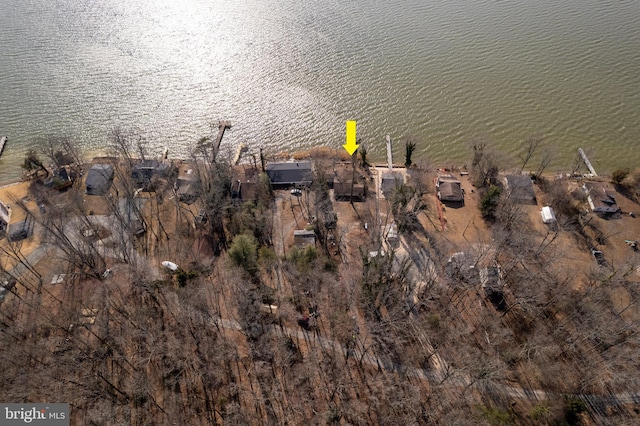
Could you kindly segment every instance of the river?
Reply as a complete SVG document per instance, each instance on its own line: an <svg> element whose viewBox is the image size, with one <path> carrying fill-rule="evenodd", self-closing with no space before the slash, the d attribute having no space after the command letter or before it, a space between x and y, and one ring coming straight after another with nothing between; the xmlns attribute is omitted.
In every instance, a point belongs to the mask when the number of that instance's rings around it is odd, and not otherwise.
<svg viewBox="0 0 640 426"><path fill-rule="evenodd" d="M135 2L122 0L0 0L0 133L10 138L0 164L0 179L17 176L25 150L47 135L66 135L91 152L104 150L114 129L132 130L144 138L150 155L168 145L172 156L187 156L197 140L212 133L211 124L222 118L234 123L222 144L227 151L244 141L254 150L262 146L267 153L325 145L339 146L344 142L345 120L358 120L358 134L374 158L384 158L384 134L393 136L395 154L402 157L404 139L411 138L418 143L417 156L439 163L469 161L471 140L481 138L507 154L516 165L526 137L539 133L556 154L555 169L570 169L578 147L586 148L597 171L637 165L640 159L640 3L636 1L588 0L542 1L322 0L148 0Z"/></svg>

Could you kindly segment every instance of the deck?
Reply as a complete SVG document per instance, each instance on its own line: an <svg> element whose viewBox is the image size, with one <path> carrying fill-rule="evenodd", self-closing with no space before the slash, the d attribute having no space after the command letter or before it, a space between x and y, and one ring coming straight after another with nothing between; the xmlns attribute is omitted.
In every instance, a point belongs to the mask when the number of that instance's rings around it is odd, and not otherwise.
<svg viewBox="0 0 640 426"><path fill-rule="evenodd" d="M231 121L220 121L218 125L218 129L219 129L217 137L212 150L212 162L214 162L218 154L222 139L227 128L231 128Z"/></svg>

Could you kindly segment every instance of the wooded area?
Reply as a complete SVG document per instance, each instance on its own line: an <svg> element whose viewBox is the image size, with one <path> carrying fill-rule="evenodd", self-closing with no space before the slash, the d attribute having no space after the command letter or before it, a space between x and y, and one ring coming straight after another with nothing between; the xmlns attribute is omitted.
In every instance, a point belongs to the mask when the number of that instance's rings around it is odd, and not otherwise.
<svg viewBox="0 0 640 426"><path fill-rule="evenodd" d="M33 173L28 196L11 198L12 209L33 221L38 247L23 255L25 241L2 241L2 274L18 283L0 305L1 401L70 402L72 424L391 424L633 424L638 421L640 366L638 358L638 256L633 250L600 266L592 259L591 248L615 249L621 225L584 213L585 196L570 177L556 179L541 175L549 161L540 136L529 139L521 156L520 173L536 159L535 194L556 211L558 223L550 228L539 220L539 207L519 204L501 182L503 158L478 141L469 177L461 175L466 204L454 207L438 204L434 184L438 172L425 162L410 160L416 142L408 141L403 179L390 194L380 195L381 172L362 158L344 162L328 149L308 153L314 164L314 183L298 192L273 190L258 161L253 201L234 200L230 189L239 171L219 155L213 163L206 140L195 149L193 159L173 162L161 175L153 175L142 185L132 172L148 156L143 140L119 130L113 134L112 154L93 161L114 165L113 188L103 196L85 195L81 177L89 170L76 148L66 139L50 139L43 153L29 152L24 166ZM359 175L370 186L365 200L337 201L326 177L345 169L354 186ZM65 167L76 178L72 186L61 190L43 184L47 177ZM313 231L315 244L294 245L293 230ZM176 263L176 271L161 267L162 260ZM186 175L192 192L180 191ZM630 225L634 218L616 219Z"/></svg>

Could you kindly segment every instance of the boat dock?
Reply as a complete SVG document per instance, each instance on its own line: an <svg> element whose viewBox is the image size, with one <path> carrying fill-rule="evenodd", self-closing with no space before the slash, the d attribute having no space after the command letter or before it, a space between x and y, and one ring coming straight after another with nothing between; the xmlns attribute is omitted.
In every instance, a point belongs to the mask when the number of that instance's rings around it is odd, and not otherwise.
<svg viewBox="0 0 640 426"><path fill-rule="evenodd" d="M2 155L5 145L8 140L7 136L3 136L1 137L0 138L0 156Z"/></svg>
<svg viewBox="0 0 640 426"><path fill-rule="evenodd" d="M386 142L387 155L388 167L389 171L392 171L393 167L392 150L391 144L392 144L391 138L389 134L387 134L385 138Z"/></svg>
<svg viewBox="0 0 640 426"><path fill-rule="evenodd" d="M223 137L226 129L231 127L231 122L229 121L220 121L218 125L218 134L212 150L212 163L216 159L220 146Z"/></svg>
<svg viewBox="0 0 640 426"><path fill-rule="evenodd" d="M583 160L583 161L593 176L598 176L595 170L589 160L586 154L582 148L578 148L578 151Z"/></svg>

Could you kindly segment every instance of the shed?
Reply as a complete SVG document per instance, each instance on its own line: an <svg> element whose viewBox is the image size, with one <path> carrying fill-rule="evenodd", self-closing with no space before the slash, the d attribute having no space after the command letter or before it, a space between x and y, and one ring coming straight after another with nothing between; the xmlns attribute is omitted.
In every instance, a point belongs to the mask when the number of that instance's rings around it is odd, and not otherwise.
<svg viewBox="0 0 640 426"><path fill-rule="evenodd" d="M91 195L105 195L109 190L112 184L114 176L114 170L112 165L108 164L95 164L90 169L87 175L85 183L86 187L86 194Z"/></svg>
<svg viewBox="0 0 640 426"><path fill-rule="evenodd" d="M294 230L294 243L299 246L315 245L315 234L313 231L305 230Z"/></svg>
<svg viewBox="0 0 640 426"><path fill-rule="evenodd" d="M312 180L312 166L310 161L299 161L295 162L282 162L268 163L266 166L266 172L269 177L271 183L274 187L301 186L307 186L311 184Z"/></svg>
<svg viewBox="0 0 640 426"><path fill-rule="evenodd" d="M543 222L543 223L547 224L551 224L556 222L557 220L555 214L553 210L550 206L546 206L541 209L541 214Z"/></svg>

